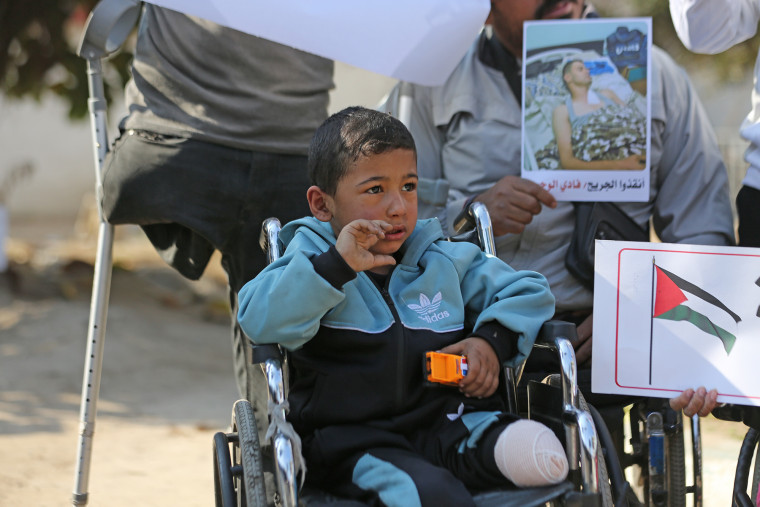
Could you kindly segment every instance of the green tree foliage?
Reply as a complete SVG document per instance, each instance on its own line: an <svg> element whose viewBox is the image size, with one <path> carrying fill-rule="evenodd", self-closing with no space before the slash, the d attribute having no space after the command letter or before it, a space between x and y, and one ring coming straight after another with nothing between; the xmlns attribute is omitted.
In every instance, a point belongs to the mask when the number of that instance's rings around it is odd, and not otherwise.
<svg viewBox="0 0 760 507"><path fill-rule="evenodd" d="M87 113L88 88L86 73L86 62L76 53L87 16L97 0L1 0L0 5L0 91L6 98L17 99L28 97L40 100L46 92L53 92L69 104L69 118L84 118ZM128 67L133 54L127 50L123 50L108 59L104 67L105 94L108 100L124 86L128 77Z"/></svg>

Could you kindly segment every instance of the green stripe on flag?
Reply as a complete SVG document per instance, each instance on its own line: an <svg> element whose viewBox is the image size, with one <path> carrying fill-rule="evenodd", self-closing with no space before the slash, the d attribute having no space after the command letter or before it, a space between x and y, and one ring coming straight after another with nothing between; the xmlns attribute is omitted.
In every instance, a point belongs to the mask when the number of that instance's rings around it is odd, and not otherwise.
<svg viewBox="0 0 760 507"><path fill-rule="evenodd" d="M716 325L706 316L684 305L680 305L672 309L655 317L656 318L678 321L685 321L689 322L705 332L715 336L720 339L727 354L730 354L736 339L734 335L722 328Z"/></svg>

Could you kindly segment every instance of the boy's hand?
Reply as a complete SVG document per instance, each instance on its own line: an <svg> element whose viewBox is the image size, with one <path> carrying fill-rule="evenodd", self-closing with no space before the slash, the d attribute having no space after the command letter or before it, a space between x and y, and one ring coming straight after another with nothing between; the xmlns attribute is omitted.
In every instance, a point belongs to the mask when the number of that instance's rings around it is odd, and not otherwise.
<svg viewBox="0 0 760 507"><path fill-rule="evenodd" d="M708 392L704 387L699 387L696 391L690 388L684 391L677 397L670 399L669 403L672 409L677 410L683 410L684 415L690 417L697 414L701 417L708 416L717 405L717 398L718 394L716 388Z"/></svg>
<svg viewBox="0 0 760 507"><path fill-rule="evenodd" d="M393 229L389 223L379 220L357 219L346 225L339 234L336 243L336 248L345 261L354 271L359 272L386 265L395 265L396 261L392 256L372 253L369 249L385 236L385 232Z"/></svg>
<svg viewBox="0 0 760 507"><path fill-rule="evenodd" d="M472 336L461 341L443 348L440 352L452 354L463 355L467 357L468 370L467 374L459 383L459 390L467 396L479 398L491 396L496 390L498 386L501 369L497 355L489 343L480 337Z"/></svg>

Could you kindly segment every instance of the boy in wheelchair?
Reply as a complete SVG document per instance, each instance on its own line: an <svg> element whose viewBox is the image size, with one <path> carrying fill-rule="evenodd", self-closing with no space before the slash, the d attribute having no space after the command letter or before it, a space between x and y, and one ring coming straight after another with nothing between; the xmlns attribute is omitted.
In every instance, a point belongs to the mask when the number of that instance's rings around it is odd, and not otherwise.
<svg viewBox="0 0 760 507"><path fill-rule="evenodd" d="M518 365L526 358L542 324L554 313L554 300L544 277L534 272L517 272L471 243L446 242L436 219L417 221L416 154L413 137L401 122L387 114L359 107L346 109L330 117L316 132L309 151L310 187L306 195L314 216L291 222L280 231L285 253L240 290L238 318L244 331L256 343L278 343L289 351L291 422L302 439L304 455L309 466L306 482L331 493L377 505L473 505L471 491L503 486L535 486L555 484L565 480L569 466L561 443L546 426L505 412L505 404L499 392L502 364ZM423 362L427 350L467 356L469 371L456 387L430 387L423 377Z"/></svg>

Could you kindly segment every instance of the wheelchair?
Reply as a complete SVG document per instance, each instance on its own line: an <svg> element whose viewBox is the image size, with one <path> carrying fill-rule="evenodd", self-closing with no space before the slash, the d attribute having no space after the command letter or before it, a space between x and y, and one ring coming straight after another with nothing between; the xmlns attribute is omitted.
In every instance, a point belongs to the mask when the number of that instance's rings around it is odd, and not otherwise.
<svg viewBox="0 0 760 507"><path fill-rule="evenodd" d="M362 505L355 502L336 498L322 492L299 488L303 478L299 439L287 420L287 354L276 345L257 345L252 347L251 363L260 366L266 380L269 399L266 421L256 419L250 400L238 400L233 407L230 432L216 432L213 438L213 454L215 497L217 507L280 505L290 507L313 504L344 505ZM565 444L570 470L567 480L557 485L538 488L494 490L476 493L473 497L477 506L529 506L548 505L589 506L613 505L593 419L587 410L577 386L574 353L571 342L575 335L575 325L560 321L549 321L542 327L537 346L554 350L560 359L562 370L557 379L559 388L545 386L558 391L561 400L554 411L561 424L554 430ZM467 220L476 224L475 230L449 240L477 242L488 253L494 252L490 220L485 206L474 202L468 211ZM281 226L277 219L270 218L263 224L260 242L270 262L280 257L278 234ZM511 412L520 414L516 389L519 372L505 367L505 403ZM268 427L263 445L258 436L264 426Z"/></svg>

